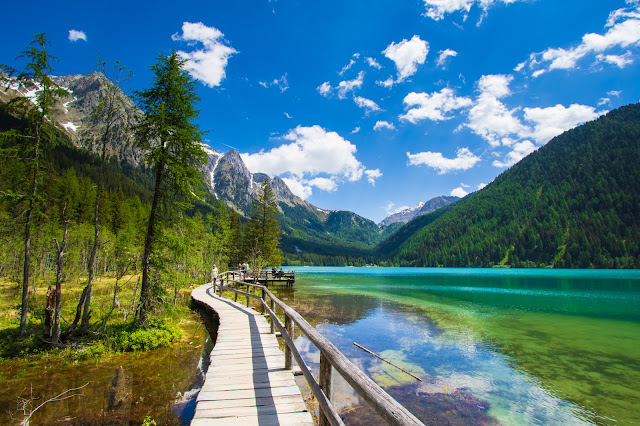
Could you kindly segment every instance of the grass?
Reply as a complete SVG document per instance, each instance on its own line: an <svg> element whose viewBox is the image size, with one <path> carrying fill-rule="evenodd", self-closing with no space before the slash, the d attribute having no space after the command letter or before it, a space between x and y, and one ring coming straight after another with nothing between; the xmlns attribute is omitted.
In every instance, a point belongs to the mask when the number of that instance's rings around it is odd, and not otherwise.
<svg viewBox="0 0 640 426"><path fill-rule="evenodd" d="M101 326L104 319L113 306L113 295L116 279L107 277L98 277L94 280L91 304L92 311L88 333L76 334L62 347L55 347L42 341L47 286L55 286L55 277L39 277L31 287L28 300L27 338L18 338L21 302L21 283L0 280L0 358L36 356L76 359L107 356L111 353L146 350L168 345L181 339L184 334L183 330L192 329L194 319L189 313L190 289L179 289L175 307L173 301L174 291L170 290L171 298L165 294L163 298L168 303L156 303L147 325L140 329L133 323L135 306L139 292L138 275L124 276L118 283L118 304L111 314L103 332ZM66 330L74 319L79 296L86 284L86 279L72 278L62 283L61 331Z"/></svg>

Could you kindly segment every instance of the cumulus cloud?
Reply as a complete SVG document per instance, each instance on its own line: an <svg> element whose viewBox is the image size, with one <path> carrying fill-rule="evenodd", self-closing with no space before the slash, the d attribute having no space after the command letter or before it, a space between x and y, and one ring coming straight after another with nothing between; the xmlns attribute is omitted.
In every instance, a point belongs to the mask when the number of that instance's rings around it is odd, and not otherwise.
<svg viewBox="0 0 640 426"><path fill-rule="evenodd" d="M436 64L441 67L444 67L448 58L457 56L457 52L451 49L447 49L439 51L439 55L436 61Z"/></svg>
<svg viewBox="0 0 640 426"><path fill-rule="evenodd" d="M315 89L323 96L328 97L335 93L339 99L345 99L348 93L354 91L362 86L364 79L364 71L360 71L358 75L355 79L350 80L346 80L340 81L336 87L332 87L328 81L323 83Z"/></svg>
<svg viewBox="0 0 640 426"><path fill-rule="evenodd" d="M266 152L264 151L254 154L244 153L240 155L250 171L255 172L261 172L282 177L290 188L293 193L304 199L309 197L312 193L312 187L331 191L337 188L338 183L345 180L352 181L358 181L365 175L366 169L355 156L356 146L343 138L335 132L328 131L317 125L309 127L299 126L291 130L282 138L285 143Z"/></svg>
<svg viewBox="0 0 640 426"><path fill-rule="evenodd" d="M485 139L493 146L499 146L502 138L506 137L513 134L519 134L528 132L526 128L515 115L515 110L509 110L499 99L507 96L511 93L509 88L509 84L513 78L512 76L498 75L487 75L481 77L478 83L478 89L480 93L474 106L470 109L469 118L467 125L472 131Z"/></svg>
<svg viewBox="0 0 640 426"><path fill-rule="evenodd" d="M409 160L409 165L413 165L417 166L424 165L431 167L438 170L438 174L444 174L452 171L463 170L468 170L481 160L478 156L474 155L467 147L458 149L455 158L445 158L442 153L429 151L413 154L408 152L406 153Z"/></svg>
<svg viewBox="0 0 640 426"><path fill-rule="evenodd" d="M511 95L509 85L514 77L502 75L489 75L481 77L477 84L479 93L478 97L469 112L467 127L486 140L493 147L507 146L510 150L503 160L494 160L493 165L497 167L507 167L514 164L536 148L530 138L538 145L544 144L554 137L578 125L602 115L606 111L595 111L594 107L572 103L568 108L560 104L545 108L522 108L508 109L501 99ZM522 120L517 116L522 112Z"/></svg>
<svg viewBox="0 0 640 426"><path fill-rule="evenodd" d="M364 73L363 71L360 71L358 75L355 79L346 81L342 81L338 84L337 88L337 92L338 98L343 99L345 98L348 92L351 92L361 87L363 83Z"/></svg>
<svg viewBox="0 0 640 426"><path fill-rule="evenodd" d="M519 0L424 0L426 11L424 15L436 20L440 20L444 18L446 14L450 14L456 12L462 11L465 21L473 5L477 3L483 11L483 16L487 13L487 9L495 3L511 4Z"/></svg>
<svg viewBox="0 0 640 426"><path fill-rule="evenodd" d="M411 92L404 98L403 102L408 110L406 113L399 116L400 120L408 121L414 124L426 119L437 121L447 120L453 117L445 115L450 111L468 107L473 104L472 99L465 97L456 97L452 89L444 88L439 92L434 92L430 94Z"/></svg>
<svg viewBox="0 0 640 426"><path fill-rule="evenodd" d="M382 82L377 83L383 86L389 87L396 83L400 83L417 72L418 65L422 65L426 60L427 55L429 51L429 43L420 39L419 35L414 35L410 40L404 39L398 43L393 42L382 52L387 58L392 60L395 64L397 69L397 80L392 78Z"/></svg>
<svg viewBox="0 0 640 426"><path fill-rule="evenodd" d="M73 30L69 30L68 39L69 41L74 42L80 40L87 41L87 37L85 32L83 31L75 30L71 29Z"/></svg>
<svg viewBox="0 0 640 426"><path fill-rule="evenodd" d="M479 185L478 183L477 190L480 190L487 186L488 185L484 183L480 183Z"/></svg>
<svg viewBox="0 0 640 426"><path fill-rule="evenodd" d="M530 134L538 144L544 144L554 137L580 124L594 119L603 114L603 112L596 112L594 108L589 106L577 104L572 104L568 108L559 104L555 106L544 108L524 108L524 117L526 121L533 123L533 128Z"/></svg>
<svg viewBox="0 0 640 426"><path fill-rule="evenodd" d="M394 124L389 122L380 120L376 122L373 129L374 131L378 131L382 129L395 130L396 130Z"/></svg>
<svg viewBox="0 0 640 426"><path fill-rule="evenodd" d="M615 65L621 69L634 62L631 51L627 51L624 55L610 55L598 54L596 57L597 62L604 62Z"/></svg>
<svg viewBox="0 0 640 426"><path fill-rule="evenodd" d="M377 69L381 69L382 67L374 58L370 57L366 57L366 60L369 66L370 66Z"/></svg>
<svg viewBox="0 0 640 426"><path fill-rule="evenodd" d="M313 186L325 191L330 192L337 190L337 183L333 179L321 177L318 177L308 181L308 186Z"/></svg>
<svg viewBox="0 0 640 426"><path fill-rule="evenodd" d="M630 50L621 55L613 52L607 54L608 51L636 47L640 45L640 5L636 2L629 2L633 7L616 10L610 13L605 26L606 30L603 34L588 33L583 36L580 44L570 48L549 48L539 53L533 53L523 65L515 69L522 70L526 64L532 72L532 76L536 77L545 72L560 69L568 70L577 69L579 61L589 55L595 55L595 62L604 62L622 68L633 62L633 54Z"/></svg>
<svg viewBox="0 0 640 426"><path fill-rule="evenodd" d="M354 96L354 101L358 107L365 109L367 114L380 110L380 107L373 101L369 99L362 97L358 96Z"/></svg>
<svg viewBox="0 0 640 426"><path fill-rule="evenodd" d="M329 82L328 81L323 83L315 89L321 94L321 95L327 97L330 95L332 88Z"/></svg>
<svg viewBox="0 0 640 426"><path fill-rule="evenodd" d="M199 80L209 87L214 87L219 86L226 76L226 68L229 58L238 51L226 44L223 33L214 27L209 27L200 22L196 23L184 22L182 26L182 35L176 34L171 36L174 41L182 41L186 42L191 46L202 44L202 48L190 52L180 51L176 51L180 56L186 60L184 67L195 79Z"/></svg>
<svg viewBox="0 0 640 426"><path fill-rule="evenodd" d="M523 140L525 141L515 143L512 147L512 149L506 156L504 161L495 160L492 164L496 167L509 167L513 165L518 162L526 156L537 149L537 148L533 143L528 140Z"/></svg>
<svg viewBox="0 0 640 426"><path fill-rule="evenodd" d="M450 195L453 196L461 198L462 198L469 194L468 193L463 187L457 187L450 192Z"/></svg>
<svg viewBox="0 0 640 426"><path fill-rule="evenodd" d="M383 175L379 169L370 169L372 170L367 170L366 169L365 174L367 177L368 182L372 185L375 185L375 181Z"/></svg>

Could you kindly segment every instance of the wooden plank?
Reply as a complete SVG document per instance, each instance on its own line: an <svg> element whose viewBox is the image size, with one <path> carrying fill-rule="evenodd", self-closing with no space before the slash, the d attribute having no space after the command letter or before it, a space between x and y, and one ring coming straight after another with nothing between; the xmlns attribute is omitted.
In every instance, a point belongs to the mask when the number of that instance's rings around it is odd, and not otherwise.
<svg viewBox="0 0 640 426"><path fill-rule="evenodd" d="M297 413L307 411L306 406L303 401L298 401L284 404L276 404L263 406L243 407L233 407L213 409L204 409L200 410L195 414L194 418L221 418L228 417L251 416L260 416L278 414Z"/></svg>
<svg viewBox="0 0 640 426"><path fill-rule="evenodd" d="M295 385L293 386L278 387L271 389L236 390L224 391L201 391L197 397L197 401L208 400L237 399L238 398L251 398L275 396L296 395L300 395L300 389Z"/></svg>
<svg viewBox="0 0 640 426"><path fill-rule="evenodd" d="M212 409L218 409L234 407L247 407L264 406L282 403L292 403L301 400L297 395L290 396L263 397L240 399L208 401L200 401L198 404L198 409L203 409L207 410Z"/></svg>
<svg viewBox="0 0 640 426"><path fill-rule="evenodd" d="M198 418L193 420L191 424L196 426L205 425L210 425L214 426L218 425L231 426L279 426L286 425L299 426L314 425L312 418L308 412L302 413L292 413L272 415L255 416L230 417L217 419L209 418Z"/></svg>

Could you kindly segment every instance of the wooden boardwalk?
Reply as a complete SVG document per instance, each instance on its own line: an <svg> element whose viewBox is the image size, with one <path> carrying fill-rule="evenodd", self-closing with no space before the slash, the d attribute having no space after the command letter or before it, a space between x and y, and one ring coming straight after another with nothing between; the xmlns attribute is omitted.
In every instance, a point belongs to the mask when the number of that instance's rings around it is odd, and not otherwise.
<svg viewBox="0 0 640 426"><path fill-rule="evenodd" d="M240 425L244 426L293 425L314 425L313 419L304 402L291 370L286 370L284 355L280 349L275 335L270 333L270 327L263 315L239 303L218 297L209 283L193 290L192 297L195 301L212 309L218 314L220 322L216 343L210 355L211 363L205 377L205 382L198 396L195 415L191 425Z"/></svg>

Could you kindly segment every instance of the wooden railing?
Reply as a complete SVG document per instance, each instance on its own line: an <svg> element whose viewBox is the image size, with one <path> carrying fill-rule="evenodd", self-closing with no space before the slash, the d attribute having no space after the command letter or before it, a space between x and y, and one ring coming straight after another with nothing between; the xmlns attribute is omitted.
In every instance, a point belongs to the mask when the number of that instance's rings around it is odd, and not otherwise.
<svg viewBox="0 0 640 426"><path fill-rule="evenodd" d="M275 296L264 286L241 281L236 271L229 271L219 275L214 288L222 298L224 290L234 292L234 300L237 301L240 294L246 297L246 306L250 306L250 299L260 300L262 312L269 315L271 326L271 333L275 333L276 329L280 332L285 343L285 369L292 369L294 359L300 368L318 402L320 409L319 422L321 426L330 425L344 425L338 413L331 403L331 390L332 386L331 373L334 368L346 381L387 423L397 425L422 425L424 424L393 398L349 360L328 340L323 336L298 313ZM320 351L319 376L317 382L294 344L294 329L295 325ZM281 310L284 316L284 325L276 314L277 307ZM246 286L246 292L240 289Z"/></svg>
<svg viewBox="0 0 640 426"><path fill-rule="evenodd" d="M286 271L280 270L273 271L273 269L262 269L257 271L253 270L243 271L239 270L224 272L227 274L232 274L236 277L245 277L252 280L256 279L262 281L280 281L295 282L295 271L289 270Z"/></svg>

